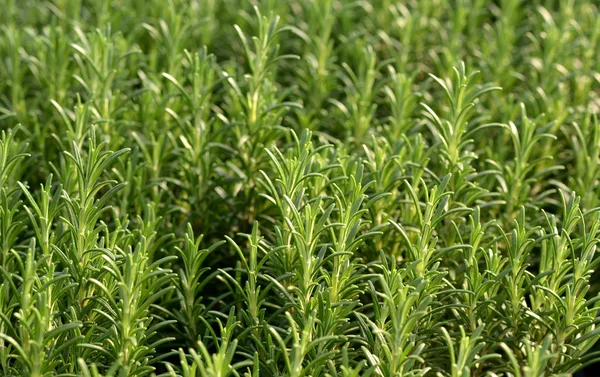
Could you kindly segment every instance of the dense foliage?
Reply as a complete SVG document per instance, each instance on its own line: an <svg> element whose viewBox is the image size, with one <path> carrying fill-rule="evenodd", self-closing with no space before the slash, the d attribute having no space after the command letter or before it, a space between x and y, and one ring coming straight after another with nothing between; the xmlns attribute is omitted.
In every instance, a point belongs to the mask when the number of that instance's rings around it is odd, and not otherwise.
<svg viewBox="0 0 600 377"><path fill-rule="evenodd" d="M600 261L596 253L600 235L600 10L594 1L491 0L308 0L251 2L247 0L1 0L0 21L0 375L5 376L308 376L380 377L421 376L568 376L600 356L593 346L600 335L600 301L593 271Z"/></svg>

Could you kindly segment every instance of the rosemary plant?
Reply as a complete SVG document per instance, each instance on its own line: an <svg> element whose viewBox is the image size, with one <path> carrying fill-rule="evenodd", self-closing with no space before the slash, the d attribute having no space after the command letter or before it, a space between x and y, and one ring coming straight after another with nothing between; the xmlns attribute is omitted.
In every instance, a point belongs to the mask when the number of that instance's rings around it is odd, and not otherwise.
<svg viewBox="0 0 600 377"><path fill-rule="evenodd" d="M600 298L597 249L600 238L600 19L597 1L445 0L321 0L128 0L96 2L81 0L4 0L0 8L0 376L159 377L512 377L575 376L600 361Z"/></svg>

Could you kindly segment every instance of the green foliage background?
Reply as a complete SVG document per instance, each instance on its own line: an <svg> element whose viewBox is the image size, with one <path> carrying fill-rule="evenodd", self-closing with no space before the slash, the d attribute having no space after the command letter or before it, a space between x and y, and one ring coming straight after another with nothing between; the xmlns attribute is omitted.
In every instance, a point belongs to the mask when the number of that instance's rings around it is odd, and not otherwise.
<svg viewBox="0 0 600 377"><path fill-rule="evenodd" d="M600 16L595 1L490 0L362 1L328 0L261 1L223 0L1 0L0 8L0 376L21 376L363 376L567 376L600 357L593 347L600 335L599 302L593 271L600 261L595 254L600 235Z"/></svg>

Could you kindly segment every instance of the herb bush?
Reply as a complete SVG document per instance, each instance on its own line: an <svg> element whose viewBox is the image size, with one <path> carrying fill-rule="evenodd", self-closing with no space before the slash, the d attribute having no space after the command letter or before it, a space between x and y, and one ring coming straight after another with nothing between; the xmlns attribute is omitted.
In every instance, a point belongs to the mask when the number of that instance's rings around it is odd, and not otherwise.
<svg viewBox="0 0 600 377"><path fill-rule="evenodd" d="M223 0L2 0L0 22L0 376L346 376L450 376L568 376L596 361L600 302L594 271L600 260L595 252L600 238L600 19L595 1L497 0L358 1L330 0L261 1Z"/></svg>

